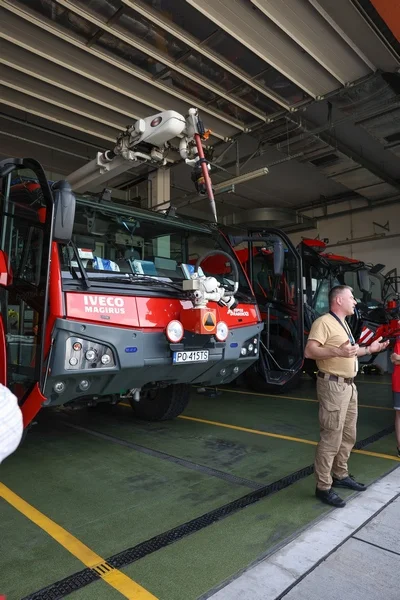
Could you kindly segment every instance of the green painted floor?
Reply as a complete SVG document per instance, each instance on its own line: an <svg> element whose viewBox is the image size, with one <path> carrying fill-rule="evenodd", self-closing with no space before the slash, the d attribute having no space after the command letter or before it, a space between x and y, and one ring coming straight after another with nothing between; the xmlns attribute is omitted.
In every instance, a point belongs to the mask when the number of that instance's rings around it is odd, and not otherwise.
<svg viewBox="0 0 400 600"><path fill-rule="evenodd" d="M314 382L305 378L300 387L286 397L261 396L237 387L222 390L215 398L194 393L184 416L217 423L213 424L179 418L171 422L145 423L135 420L129 407L120 406L110 413L93 410L72 413L44 411L21 448L1 465L0 480L14 492L76 537L104 559L252 492L249 488L158 458L72 428L77 425L265 485L313 463L315 445L300 442L318 441L317 405ZM195 600L269 552L328 511L314 496L315 479L311 476L126 567L121 570L161 600ZM82 563L37 526L0 498L0 594L7 594L7 600L17 600L84 568ZM360 377L358 439L365 438L393 424L390 377ZM397 466L399 461L353 453L350 470L359 480L370 483ZM70 594L72 599L111 599L123 596L102 580ZM393 433L369 446L366 450L394 456L395 442ZM257 432L294 437L297 441L265 436ZM221 427L218 423L239 428Z"/></svg>

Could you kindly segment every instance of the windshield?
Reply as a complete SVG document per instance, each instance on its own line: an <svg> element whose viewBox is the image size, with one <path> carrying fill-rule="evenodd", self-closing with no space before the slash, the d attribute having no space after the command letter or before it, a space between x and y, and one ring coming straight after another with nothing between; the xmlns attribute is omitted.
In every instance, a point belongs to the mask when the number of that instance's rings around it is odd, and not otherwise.
<svg viewBox="0 0 400 600"><path fill-rule="evenodd" d="M115 205L98 207L92 202L87 201L82 204L78 199L72 243L61 248L62 276L64 281L73 280L75 285L82 286L80 264L84 269L84 275L92 282L100 283L113 281L117 284L147 286L153 289L158 286L167 289L182 290L181 283L185 276L181 265L188 265L187 271L191 271L199 258L214 250L220 250L234 256L233 252L223 236L219 232L204 225L167 217L159 213L152 213L140 210L129 209ZM212 275L227 286L234 281L230 261L226 258L222 260L207 260L201 266L205 275ZM239 266L239 293L248 296L247 300L252 301L252 294L246 278Z"/></svg>
<svg viewBox="0 0 400 600"><path fill-rule="evenodd" d="M317 314L317 316L320 316L328 312L329 312L329 292L331 288L341 284L336 278L325 278L320 280L314 279L316 291L313 297L313 307Z"/></svg>
<svg viewBox="0 0 400 600"><path fill-rule="evenodd" d="M274 274L273 257L273 241L269 244L265 242L253 242L253 252L256 252L253 258L253 267L252 274L255 293L260 304L267 302L278 302L287 305L297 305L297 266L295 256L285 248L284 253L283 270L282 275L277 276Z"/></svg>
<svg viewBox="0 0 400 600"><path fill-rule="evenodd" d="M384 279L380 273L375 274L368 271L370 283L370 288L369 292L363 291L360 288L356 271L345 271L343 275L343 283L353 288L355 298L366 304L371 308L382 303L382 295Z"/></svg>

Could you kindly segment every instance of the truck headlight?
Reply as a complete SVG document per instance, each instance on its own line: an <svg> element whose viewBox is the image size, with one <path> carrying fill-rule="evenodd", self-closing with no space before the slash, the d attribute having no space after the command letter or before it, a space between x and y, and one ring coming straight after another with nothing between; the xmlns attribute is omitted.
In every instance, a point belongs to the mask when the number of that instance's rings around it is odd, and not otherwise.
<svg viewBox="0 0 400 600"><path fill-rule="evenodd" d="M177 343L181 341L184 335L184 330L183 326L181 322L177 320L173 320L168 323L166 330L166 335L168 339L171 343Z"/></svg>
<svg viewBox="0 0 400 600"><path fill-rule="evenodd" d="M226 341L227 337L228 337L229 331L228 327L226 323L222 321L221 321L217 323L215 337L216 337L218 341L222 342Z"/></svg>

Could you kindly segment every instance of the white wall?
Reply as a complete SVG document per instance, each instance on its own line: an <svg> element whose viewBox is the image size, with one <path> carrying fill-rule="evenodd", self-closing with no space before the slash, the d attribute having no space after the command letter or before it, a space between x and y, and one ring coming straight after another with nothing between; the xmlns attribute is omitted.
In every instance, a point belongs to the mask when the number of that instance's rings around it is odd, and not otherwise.
<svg viewBox="0 0 400 600"><path fill-rule="evenodd" d="M381 263L386 265L384 272L396 267L400 273L400 201L399 204L380 207L369 211L318 220L317 229L289 235L291 239L296 245L304 237L316 238L319 234L319 239L330 238L327 251L372 263ZM358 208L354 204L350 207L348 203L342 203L328 208L330 215L350 208ZM374 224L374 222L387 226L389 230L384 229ZM318 210L317 214L308 213L309 216L316 217L322 213ZM372 238L364 241L360 239L365 237ZM357 241L357 239L361 241L352 244L351 240ZM343 245L337 243L349 241ZM374 239L375 234L381 236Z"/></svg>

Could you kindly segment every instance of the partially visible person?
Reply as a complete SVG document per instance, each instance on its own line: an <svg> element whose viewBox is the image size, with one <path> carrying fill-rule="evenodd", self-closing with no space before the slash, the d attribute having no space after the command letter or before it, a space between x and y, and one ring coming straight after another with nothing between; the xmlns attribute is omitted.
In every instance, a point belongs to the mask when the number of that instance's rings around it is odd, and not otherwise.
<svg viewBox="0 0 400 600"><path fill-rule="evenodd" d="M23 420L21 411L18 405L17 399L8 388L0 384L0 463L17 449L21 440L23 432Z"/></svg>
<svg viewBox="0 0 400 600"><path fill-rule="evenodd" d="M397 456L400 457L400 391L393 391L393 395L395 415L395 427L397 447ZM395 368L397 365L400 369L400 355L393 352L391 356L391 360Z"/></svg>
<svg viewBox="0 0 400 600"><path fill-rule="evenodd" d="M347 488L357 491L364 491L367 486L356 481L348 472L348 460L356 439L356 430L358 411L358 401L357 390L354 379L358 371L358 357L377 353L387 348L389 342L380 343L381 338L367 347L361 347L356 344L345 318L354 313L356 302L351 287L342 285L331 289L329 295L330 312L315 320L311 328L305 350L305 357L315 360L318 368L317 379L317 393L319 404L320 441L317 447L315 461L315 473L317 482L316 495L321 501L335 507L345 507L345 502L331 487Z"/></svg>

